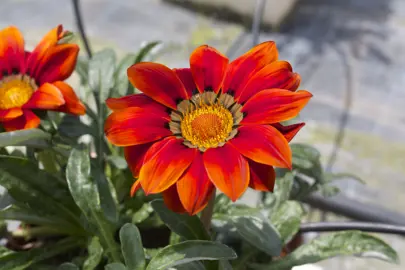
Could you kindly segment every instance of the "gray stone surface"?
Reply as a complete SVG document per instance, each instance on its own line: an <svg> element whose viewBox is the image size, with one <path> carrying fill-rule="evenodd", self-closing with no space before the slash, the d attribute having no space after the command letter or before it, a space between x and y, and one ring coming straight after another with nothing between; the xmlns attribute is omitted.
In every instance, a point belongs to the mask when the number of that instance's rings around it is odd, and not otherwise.
<svg viewBox="0 0 405 270"><path fill-rule="evenodd" d="M344 185L346 194L357 199L386 207L404 213L405 197L401 196L405 190L405 0L300 0L294 12L277 33L261 33L261 40L276 40L280 51L280 58L290 61L303 78L302 89L309 89L315 96L300 117L308 123L296 140L311 143L320 149L326 162L331 151L339 120L343 111L347 92L351 93L350 117L345 137L333 170L337 172L350 172L360 175L367 183L366 187L348 182ZM94 49L113 47L121 54L137 50L143 41L160 40L165 42L165 54L160 54L158 60L174 67L187 65L189 53L198 45L205 43L216 46L224 53L235 38L244 30L241 26L205 17L191 11L156 0L81 0L87 31ZM29 46L33 47L40 37L60 22L68 29L74 29L73 13L70 0L1 0L0 5L0 28L15 23L24 33ZM398 237L386 238L400 253L403 265L398 267L371 260L337 258L318 264L326 269L402 269L405 262L405 241ZM246 50L248 39L240 42L239 54ZM254 193L244 198L251 202Z"/></svg>

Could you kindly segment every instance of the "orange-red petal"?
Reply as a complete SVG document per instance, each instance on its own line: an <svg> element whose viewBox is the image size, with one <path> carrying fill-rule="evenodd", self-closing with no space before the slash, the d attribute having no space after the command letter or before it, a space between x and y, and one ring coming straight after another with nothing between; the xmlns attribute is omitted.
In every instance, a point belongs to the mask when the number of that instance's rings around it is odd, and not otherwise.
<svg viewBox="0 0 405 270"><path fill-rule="evenodd" d="M207 91L213 91L217 94L221 88L225 75L229 60L223 55L215 49L207 45L203 45L195 49L192 53L190 57L190 65L192 74L195 82L200 93Z"/></svg>
<svg viewBox="0 0 405 270"><path fill-rule="evenodd" d="M242 125L259 124L270 124L285 121L293 118L298 115L298 114L308 102L312 95L312 94L304 90L294 92L282 89L269 89L261 91L248 100L243 107L242 110L245 116L241 122Z"/></svg>
<svg viewBox="0 0 405 270"><path fill-rule="evenodd" d="M171 211L179 213L185 213L186 211L181 202L179 196L177 192L176 185L172 185L171 187L162 192L163 198L165 204Z"/></svg>
<svg viewBox="0 0 405 270"><path fill-rule="evenodd" d="M140 181L137 179L133 184L131 187L130 194L131 197L133 197L137 191L141 188Z"/></svg>
<svg viewBox="0 0 405 270"><path fill-rule="evenodd" d="M229 143L238 150L241 154L254 161L265 164L285 168L291 168L292 164L292 154L288 142L282 134L275 128L269 125L257 125L255 126L243 126L238 129L238 133L236 137L229 141Z"/></svg>
<svg viewBox="0 0 405 270"><path fill-rule="evenodd" d="M64 98L60 90L54 85L49 83L45 83L38 88L32 95L26 104L23 105L23 108L36 109L56 109L61 106L65 104Z"/></svg>
<svg viewBox="0 0 405 270"><path fill-rule="evenodd" d="M55 46L49 51L43 59L41 59L41 62L38 68L37 73L34 77L38 80L40 84L47 82L63 81L68 78L72 73L75 67L77 61L77 57L79 52L79 47L75 44L62 44Z"/></svg>
<svg viewBox="0 0 405 270"><path fill-rule="evenodd" d="M2 124L6 131L12 131L26 129L37 128L40 124L40 118L37 117L32 111L28 110L23 110L23 115L8 121L2 122Z"/></svg>
<svg viewBox="0 0 405 270"><path fill-rule="evenodd" d="M175 68L173 70L181 81L183 85L186 90L189 99L193 94L193 92L197 90L197 87L194 81L190 68Z"/></svg>
<svg viewBox="0 0 405 270"><path fill-rule="evenodd" d="M23 113L23 111L19 108L10 108L12 109L1 110L0 108L0 121L4 121L13 119L22 115Z"/></svg>
<svg viewBox="0 0 405 270"><path fill-rule="evenodd" d="M249 166L247 161L235 148L228 144L226 144L222 147L208 149L203 155L204 164L211 182L221 191L233 201L235 201L244 193L248 186L249 182Z"/></svg>
<svg viewBox="0 0 405 270"><path fill-rule="evenodd" d="M25 56L24 45L24 41L23 37L21 33L15 26L10 26L0 31L0 63L1 73L5 71L10 74L15 70L20 71L24 71L24 64ZM0 78L1 79L2 74Z"/></svg>
<svg viewBox="0 0 405 270"><path fill-rule="evenodd" d="M289 143L295 136L298 132L305 124L306 123L299 123L286 126L283 125L279 123L273 123L275 124L270 124L274 127L286 138Z"/></svg>
<svg viewBox="0 0 405 270"><path fill-rule="evenodd" d="M150 110L136 107L131 107L126 109L114 112L108 116L105 122L104 130L107 137L112 144L119 146L128 146L142 144L154 141L167 136L172 135L171 131L166 127L168 120L160 115L154 113L156 112Z"/></svg>
<svg viewBox="0 0 405 270"><path fill-rule="evenodd" d="M138 145L130 146L124 148L124 155L130 169L134 177L137 178L139 175L140 170L143 164L144 157L147 151L154 143L155 142L151 142L151 143L142 144Z"/></svg>
<svg viewBox="0 0 405 270"><path fill-rule="evenodd" d="M251 160L248 160L249 164L250 172L250 180L249 187L258 191L273 191L275 183L275 180L276 176L274 168L271 166L255 162Z"/></svg>
<svg viewBox="0 0 405 270"><path fill-rule="evenodd" d="M58 88L61 93L62 93L65 104L55 110L58 111L68 113L75 115L84 115L86 112L86 108L85 106L79 99L72 87L66 83L61 81L57 81L52 84L52 85Z"/></svg>
<svg viewBox="0 0 405 270"><path fill-rule="evenodd" d="M66 33L63 29L62 25L59 25L47 33L41 41L35 48L27 57L27 72L32 76L36 76L38 71L37 71L39 66L42 62L43 57L47 54L50 49L54 47L57 43Z"/></svg>
<svg viewBox="0 0 405 270"><path fill-rule="evenodd" d="M173 109L176 109L178 101L183 99L187 99L187 93L182 83L173 70L161 64L146 62L142 62L132 65L127 71L129 79L133 86L141 91L148 96L166 106Z"/></svg>
<svg viewBox="0 0 405 270"><path fill-rule="evenodd" d="M276 61L266 66L253 75L246 84L246 86L242 89L240 93L235 93L235 100L240 103L244 103L246 101L255 94L262 90L275 88L284 89L292 91L295 91L299 85L300 81L300 76L297 74L292 72L292 67L288 62L284 61Z"/></svg>
<svg viewBox="0 0 405 270"><path fill-rule="evenodd" d="M192 163L188 169L183 175L177 182L177 189L181 202L183 206L187 211L191 215L195 215L205 207L210 199L215 188L208 176L203 162L202 153L198 152L196 155Z"/></svg>
<svg viewBox="0 0 405 270"><path fill-rule="evenodd" d="M167 111L167 107L157 102L151 98L144 94L134 94L130 95L118 98L110 98L106 100L106 104L111 110L116 111L124 109L130 107L139 107L141 108L154 110L158 111L163 112Z"/></svg>
<svg viewBox="0 0 405 270"><path fill-rule="evenodd" d="M149 149L144 158L144 162L139 175L139 179L141 182L142 187L146 194L158 193L164 191L175 183L189 166L194 159L197 149L189 148L183 144L183 141L172 137L168 137L156 143Z"/></svg>
<svg viewBox="0 0 405 270"><path fill-rule="evenodd" d="M245 85L252 76L258 71L268 64L272 62L277 60L278 56L278 52L275 43L272 41L268 41L260 44L256 46L247 52L243 55L233 61L229 64L226 76L224 81L223 90L224 93L230 92L234 92L237 97L243 89Z"/></svg>

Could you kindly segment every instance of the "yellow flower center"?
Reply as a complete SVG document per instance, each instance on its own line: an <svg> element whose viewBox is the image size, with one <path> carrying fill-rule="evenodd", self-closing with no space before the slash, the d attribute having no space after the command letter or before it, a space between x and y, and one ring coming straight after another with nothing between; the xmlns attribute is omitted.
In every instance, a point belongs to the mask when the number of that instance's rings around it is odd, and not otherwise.
<svg viewBox="0 0 405 270"><path fill-rule="evenodd" d="M31 97L33 93L37 88L34 82L28 77L24 77L20 75L10 75L0 80L0 109L5 109L16 108L20 107L26 103Z"/></svg>
<svg viewBox="0 0 405 270"><path fill-rule="evenodd" d="M232 130L233 122L233 117L230 111L219 104L207 105L204 104L197 109L185 114L181 122L181 130L183 137L189 141L194 145L198 147L202 147L206 148L217 147L220 143L224 142Z"/></svg>

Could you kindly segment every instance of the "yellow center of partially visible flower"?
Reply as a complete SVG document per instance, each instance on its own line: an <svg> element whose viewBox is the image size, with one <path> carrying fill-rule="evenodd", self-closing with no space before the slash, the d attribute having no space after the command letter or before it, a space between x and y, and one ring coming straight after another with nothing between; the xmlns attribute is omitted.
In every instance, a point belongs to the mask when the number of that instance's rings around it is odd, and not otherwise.
<svg viewBox="0 0 405 270"><path fill-rule="evenodd" d="M224 142L232 130L234 120L231 112L220 104L214 104L212 105L204 105L190 112L185 114L181 122L181 131L184 138L191 142L194 146L208 148L215 147L220 143Z"/></svg>
<svg viewBox="0 0 405 270"><path fill-rule="evenodd" d="M31 97L36 88L35 84L28 78L23 79L20 75L13 75L6 77L0 81L0 109L5 109L16 108L20 107L26 103Z"/></svg>

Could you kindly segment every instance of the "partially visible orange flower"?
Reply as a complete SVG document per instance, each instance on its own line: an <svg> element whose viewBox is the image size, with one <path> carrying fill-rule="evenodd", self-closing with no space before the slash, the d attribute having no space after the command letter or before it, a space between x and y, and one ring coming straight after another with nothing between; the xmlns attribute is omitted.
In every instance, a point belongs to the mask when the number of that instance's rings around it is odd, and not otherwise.
<svg viewBox="0 0 405 270"><path fill-rule="evenodd" d="M134 176L138 178L131 190L132 194L141 187L146 194L162 192L167 206L175 211L196 214L206 206L216 187L234 201L244 193L248 186L254 189L264 191L273 191L275 174L273 166L291 168L292 164L291 150L288 143L304 124L282 126L280 122L296 117L312 96L308 91L296 91L300 82L300 76L293 72L289 63L277 60L278 54L274 42L264 42L230 63L228 59L213 48L206 46L198 47L190 56L190 68L172 69L157 63L138 63L128 69L129 79L133 85L144 93L118 98L107 99L107 104L113 112L105 122L105 132L109 141L115 145L125 147L125 156Z"/></svg>
<svg viewBox="0 0 405 270"><path fill-rule="evenodd" d="M35 128L40 124L40 120L32 110L51 110L69 113L77 115L81 115L85 113L85 107L79 100L74 91L70 86L62 81L70 76L74 69L76 63L79 47L74 44L58 44L59 40L64 37L66 33L61 26L56 27L48 33L32 52L25 51L24 46L24 40L22 35L16 27L11 26L0 31L0 124L8 131L31 128Z"/></svg>

